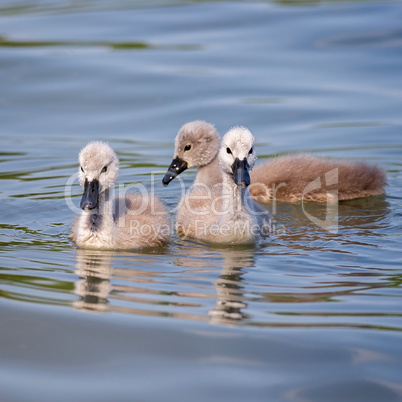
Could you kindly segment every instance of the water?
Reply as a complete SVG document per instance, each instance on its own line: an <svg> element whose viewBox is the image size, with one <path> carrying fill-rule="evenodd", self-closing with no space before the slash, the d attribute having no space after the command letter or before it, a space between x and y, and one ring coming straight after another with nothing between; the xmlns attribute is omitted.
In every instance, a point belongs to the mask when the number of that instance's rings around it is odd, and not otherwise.
<svg viewBox="0 0 402 402"><path fill-rule="evenodd" d="M402 2L312 2L60 1L1 1L0 6L0 323L0 388L2 401L210 400L221 401L399 401L402 397L402 307L401 230L402 168L401 159L402 53ZM304 213L324 220L326 206L291 204L268 206L282 231L257 248L216 248L176 238L163 250L115 253L76 250L68 238L74 215L65 201L65 183L77 170L77 153L90 139L109 141L121 160L120 184L150 188L155 179L155 191L172 211L180 198L180 184L176 179L165 189L160 183L173 154L173 140L181 125L197 118L214 123L221 134L234 124L247 125L255 135L260 162L278 154L301 151L348 160L363 159L384 167L388 178L387 195L339 204L337 233L321 229ZM81 190L74 182L72 202L78 204ZM194 170L182 174L185 185L192 184Z"/></svg>

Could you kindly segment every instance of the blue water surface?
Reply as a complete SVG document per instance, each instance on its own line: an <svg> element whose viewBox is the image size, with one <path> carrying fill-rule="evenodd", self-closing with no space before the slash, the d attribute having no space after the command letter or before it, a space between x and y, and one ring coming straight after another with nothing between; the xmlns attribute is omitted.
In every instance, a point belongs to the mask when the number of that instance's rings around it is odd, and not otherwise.
<svg viewBox="0 0 402 402"><path fill-rule="evenodd" d="M402 205L402 1L177 1L0 0L0 401L373 401L400 401L402 397L402 232L401 227ZM168 206L172 219L183 187L191 184L196 172L191 169L164 189L161 180L173 156L174 139L182 124L197 119L212 122L221 134L237 123L246 126L255 134L259 163L281 154L304 152L350 161L363 160L381 166L387 173L386 195L339 203L337 226L329 232L308 218L325 219L326 205L278 203L268 206L278 230L269 240L255 247L216 248L175 236L166 248L141 252L80 251L68 239L82 190L72 176L78 171L78 152L90 140L108 141L120 158L120 184L153 190Z"/></svg>

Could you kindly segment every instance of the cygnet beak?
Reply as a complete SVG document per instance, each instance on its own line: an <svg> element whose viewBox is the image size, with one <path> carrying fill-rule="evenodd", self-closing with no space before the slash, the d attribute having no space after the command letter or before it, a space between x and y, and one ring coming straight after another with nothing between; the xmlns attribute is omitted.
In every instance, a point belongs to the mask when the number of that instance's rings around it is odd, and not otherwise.
<svg viewBox="0 0 402 402"><path fill-rule="evenodd" d="M250 176L248 171L249 167L250 167L248 163L247 158L244 158L241 162L239 158L236 158L232 166L232 171L234 176L234 180L237 185L242 188L245 188L250 185Z"/></svg>
<svg viewBox="0 0 402 402"><path fill-rule="evenodd" d="M90 182L86 179L85 182L84 192L81 200L80 207L84 210L91 210L97 207L98 205L99 187L99 181L95 179L94 180Z"/></svg>
<svg viewBox="0 0 402 402"><path fill-rule="evenodd" d="M183 160L178 157L177 157L172 160L170 167L169 165L169 167L167 172L162 180L163 185L166 186L177 176L182 172L188 168L187 162Z"/></svg>

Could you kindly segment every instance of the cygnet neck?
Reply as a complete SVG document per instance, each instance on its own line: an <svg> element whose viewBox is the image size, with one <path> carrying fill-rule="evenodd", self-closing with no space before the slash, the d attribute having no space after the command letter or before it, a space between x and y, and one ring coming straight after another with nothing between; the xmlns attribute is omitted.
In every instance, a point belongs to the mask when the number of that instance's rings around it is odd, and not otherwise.
<svg viewBox="0 0 402 402"><path fill-rule="evenodd" d="M114 227L113 212L113 187L111 187L99 193L98 203L98 207L96 209L89 211L84 211L84 214L87 215L88 223L89 227L94 231L98 232L104 230L108 227Z"/></svg>
<svg viewBox="0 0 402 402"><path fill-rule="evenodd" d="M241 213L244 207L244 197L246 196L247 188L240 187L234 182L233 175L227 173L223 173L222 190L223 199L222 206L222 211L226 211L231 213L235 215ZM222 216L228 215L227 213Z"/></svg>
<svg viewBox="0 0 402 402"><path fill-rule="evenodd" d="M218 154L216 154L212 161L207 164L200 167L198 171L195 179L193 184L204 184L208 186L211 186L218 183L222 181L221 177L222 175L218 159Z"/></svg>

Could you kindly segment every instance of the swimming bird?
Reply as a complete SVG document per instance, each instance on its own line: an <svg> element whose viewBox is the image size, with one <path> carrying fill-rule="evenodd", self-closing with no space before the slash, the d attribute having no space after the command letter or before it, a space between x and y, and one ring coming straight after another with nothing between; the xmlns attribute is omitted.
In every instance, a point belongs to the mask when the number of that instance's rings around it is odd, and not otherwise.
<svg viewBox="0 0 402 402"><path fill-rule="evenodd" d="M380 167L361 162L352 163L321 158L306 154L291 155L281 156L256 166L251 173L251 185L249 189L251 195L254 200L264 203L274 200L291 202L306 201L324 202L337 200L347 200L383 194L386 183L386 177L384 172ZM186 124L180 129L176 138L174 158L163 180L165 186L179 174L190 167L200 167L195 180L193 184L202 184L212 187L222 182L221 172L217 168L218 163L219 135L211 124L201 121L194 121Z"/></svg>
<svg viewBox="0 0 402 402"><path fill-rule="evenodd" d="M79 183L85 189L80 204L82 211L76 219L72 229L71 238L78 247L100 249L134 249L164 246L170 239L171 229L168 215L161 201L156 197L152 195L134 194L127 194L121 197L113 198L114 187L119 171L119 162L115 153L108 144L101 142L91 142L80 151L79 158L80 167L79 174Z"/></svg>
<svg viewBox="0 0 402 402"><path fill-rule="evenodd" d="M253 202L248 196L247 188L250 184L250 177L249 173L253 166L256 159L256 153L253 146L254 138L250 131L244 127L234 127L226 133L222 140L218 155L218 159L223 181L218 185L211 188L205 185L194 186L182 199L177 215L176 226L178 233L183 236L195 238L209 243L228 244L245 244L254 243L269 233L270 217L267 211Z"/></svg>

